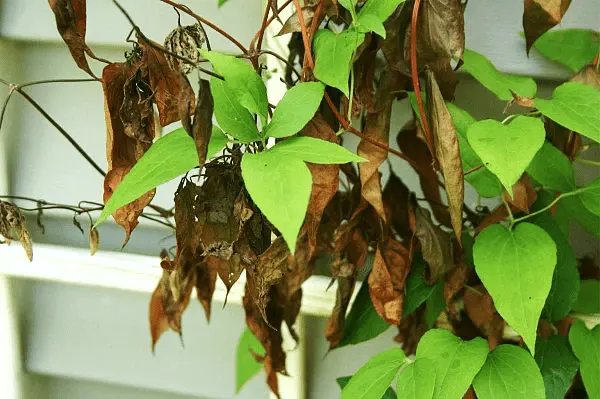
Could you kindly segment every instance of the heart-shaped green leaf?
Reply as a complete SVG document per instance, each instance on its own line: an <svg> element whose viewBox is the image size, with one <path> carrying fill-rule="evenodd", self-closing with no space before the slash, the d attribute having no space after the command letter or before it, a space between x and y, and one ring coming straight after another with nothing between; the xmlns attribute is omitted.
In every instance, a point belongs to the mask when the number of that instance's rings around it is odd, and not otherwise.
<svg viewBox="0 0 600 399"><path fill-rule="evenodd" d="M269 150L253 154L248 152L243 155L241 165L242 175L246 188L252 199L271 223L281 232L291 252L295 252L297 237L306 214L312 187L312 176L305 162L299 159L283 156L275 151Z"/></svg>
<svg viewBox="0 0 600 399"><path fill-rule="evenodd" d="M343 390L345 387L350 381L352 377L353 376L347 376L343 377L339 377L335 379L341 389ZM395 391L390 387L388 387L388 388L381 397L380 399L397 399L397 397Z"/></svg>
<svg viewBox="0 0 600 399"><path fill-rule="evenodd" d="M121 182L105 206L94 227L97 226L118 209L137 199L145 193L187 172L199 164L198 157L194 141L182 127L157 140L150 148L137 162ZM212 133L207 152L207 157L209 158L224 149L227 139L218 127L213 126Z"/></svg>
<svg viewBox="0 0 600 399"><path fill-rule="evenodd" d="M399 398L408 399L429 399L433 398L435 388L436 374L436 370L434 362L428 359L418 359L403 369L397 380L397 390Z"/></svg>
<svg viewBox="0 0 600 399"><path fill-rule="evenodd" d="M373 32L385 39L386 35L386 31L384 26L382 22L375 15L371 14L361 14L357 20L358 29L360 33L364 33Z"/></svg>
<svg viewBox="0 0 600 399"><path fill-rule="evenodd" d="M490 294L499 313L513 329L519 333L533 354L535 350L535 343L538 321L550 289L557 258L557 250L554 241L541 227L528 223L520 223L511 231L502 225L496 224L484 229L476 239L474 247L474 261L477 274Z"/></svg>
<svg viewBox="0 0 600 399"><path fill-rule="evenodd" d="M585 187L583 192L580 195L581 201L586 208L591 212L597 215L600 215L600 178L597 178Z"/></svg>
<svg viewBox="0 0 600 399"><path fill-rule="evenodd" d="M313 48L315 53L315 66L314 73L317 78L328 85L337 88L349 97L349 89L348 82L352 57L356 48L363 42L365 34L358 32L355 28L350 28L338 34L326 29L319 30L315 36Z"/></svg>
<svg viewBox="0 0 600 399"><path fill-rule="evenodd" d="M535 107L545 116L551 119L561 125L571 130L579 133L597 142L600 142L600 105L600 90L590 85L578 82L567 82L556 88L550 100L538 98L534 100Z"/></svg>
<svg viewBox="0 0 600 399"><path fill-rule="evenodd" d="M271 121L262 134L268 137L281 138L293 135L299 132L315 114L322 100L325 86L319 82L304 82L298 84L286 92L278 104L275 110Z"/></svg>
<svg viewBox="0 0 600 399"><path fill-rule="evenodd" d="M576 29L564 29L560 30L552 30L545 33L534 42L533 47L548 59L558 62L568 67L574 72L578 72L586 65L591 63L598 50L598 43L600 39L600 35L592 30Z"/></svg>
<svg viewBox="0 0 600 399"><path fill-rule="evenodd" d="M473 381L473 385L478 399L516 398L539 399L545 399L545 392L544 381L535 361L526 351L519 347L511 345L500 345L489 354L484 365Z"/></svg>
<svg viewBox="0 0 600 399"><path fill-rule="evenodd" d="M477 80L485 87L496 95L499 99L508 101L513 98L511 91L516 93L522 97L534 97L537 90L536 82L530 78L505 74L497 70L493 64L484 56L471 50L465 49L463 59L464 63L461 68L472 76Z"/></svg>
<svg viewBox="0 0 600 399"><path fill-rule="evenodd" d="M567 338L559 335L555 335L546 340L538 340L536 347L535 361L540 369L544 382L546 394L546 399L563 399L571 385L576 373L579 368L579 362L573 353L568 342Z"/></svg>
<svg viewBox="0 0 600 399"><path fill-rule="evenodd" d="M394 348L380 353L369 360L366 364L361 367L344 388L342 392L342 399L356 399L381 398L389 387L401 367L406 361L405 354L401 348Z"/></svg>
<svg viewBox="0 0 600 399"><path fill-rule="evenodd" d="M477 122L469 127L467 134L468 141L473 149L482 160L487 168L497 176L512 198L512 187L519 179L537 152L543 144L545 139L545 131L543 123L540 119L522 116L517 116L508 126L493 120L485 120Z"/></svg>
<svg viewBox="0 0 600 399"><path fill-rule="evenodd" d="M375 1L366 1L358 14L359 18L364 15L370 14L376 16L382 23L385 22L398 7L402 3L406 0L379 0Z"/></svg>
<svg viewBox="0 0 600 399"><path fill-rule="evenodd" d="M293 158L317 164L341 164L351 162L366 162L365 159L337 144L328 141L310 137L299 136L291 138L283 141L274 146L270 151L277 152L280 156Z"/></svg>
<svg viewBox="0 0 600 399"><path fill-rule="evenodd" d="M567 157L558 149L548 142L544 142L543 146L537 153L527 168L527 171L530 176L545 187L551 190L561 192L567 192L572 191L576 188L574 174L573 166Z"/></svg>
<svg viewBox="0 0 600 399"><path fill-rule="evenodd" d="M447 399L461 398L468 389L474 378L485 362L489 349L487 342L479 337L469 341L463 341L447 330L435 329L428 331L421 339L417 348L416 359L428 359L434 362L436 373L434 398Z"/></svg>
<svg viewBox="0 0 600 399"><path fill-rule="evenodd" d="M575 355L580 360L580 371L585 387L590 399L600 399L600 378L597 377L600 375L600 325L598 325L591 330L588 329L582 321L576 321L571 327L569 334L569 341Z"/></svg>

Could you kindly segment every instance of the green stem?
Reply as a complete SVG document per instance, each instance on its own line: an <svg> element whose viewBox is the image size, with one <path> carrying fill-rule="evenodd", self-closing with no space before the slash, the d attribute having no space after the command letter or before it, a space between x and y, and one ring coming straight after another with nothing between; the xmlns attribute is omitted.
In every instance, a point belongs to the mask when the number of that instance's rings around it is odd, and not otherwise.
<svg viewBox="0 0 600 399"><path fill-rule="evenodd" d="M581 163L590 165L595 166L600 166L600 162L581 158L578 157L574 159L576 160L576 161Z"/></svg>
<svg viewBox="0 0 600 399"><path fill-rule="evenodd" d="M570 192L563 193L557 197L550 203L546 206L537 211L531 213L522 217L516 219L512 219L510 223L510 229L515 224L522 221L530 218L540 214L549 210L557 203L563 198L571 196L577 195L589 189L589 187L583 187Z"/></svg>
<svg viewBox="0 0 600 399"><path fill-rule="evenodd" d="M504 196L504 194L501 194L501 197L502 201L506 208L509 216L510 222L510 226L511 228L514 223L514 217L510 208L510 206L507 202Z"/></svg>

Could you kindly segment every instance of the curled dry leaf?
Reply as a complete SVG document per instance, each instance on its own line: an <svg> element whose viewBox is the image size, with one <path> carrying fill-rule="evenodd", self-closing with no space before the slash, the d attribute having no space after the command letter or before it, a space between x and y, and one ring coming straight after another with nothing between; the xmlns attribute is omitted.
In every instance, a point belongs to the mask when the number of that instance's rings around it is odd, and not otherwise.
<svg viewBox="0 0 600 399"><path fill-rule="evenodd" d="M298 14L297 11L286 20L281 29L275 36L279 36L290 33L295 32L300 32L301 30ZM310 26L312 22L314 16L315 6L303 6L302 9L302 14L304 22L306 26Z"/></svg>
<svg viewBox="0 0 600 399"><path fill-rule="evenodd" d="M395 231L405 242L409 242L413 234L409 222L408 204L410 195L409 189L395 173L391 172L383 191L383 200L388 218Z"/></svg>
<svg viewBox="0 0 600 399"><path fill-rule="evenodd" d="M4 237L7 240L19 240L29 260L32 261L33 257L32 245L32 241L26 225L24 216L19 208L13 204L8 202L0 201L0 236Z"/></svg>
<svg viewBox="0 0 600 399"><path fill-rule="evenodd" d="M85 42L86 30L86 0L47 0L54 14L58 31L61 36L68 47L70 52L78 67L86 72L95 79L96 77L91 70L84 52L92 53Z"/></svg>
<svg viewBox="0 0 600 399"><path fill-rule="evenodd" d="M312 258L316 248L318 231L324 211L338 190L339 184L339 174L340 166L335 164L317 164L307 163L313 179L311 194L304 223L303 231L306 231L310 253L307 258ZM339 140L335 133L326 121L318 113L303 129L300 135L328 141L338 144Z"/></svg>
<svg viewBox="0 0 600 399"><path fill-rule="evenodd" d="M394 339L397 343L401 344L403 350L407 356L414 355L419 342L424 334L429 330L425 315L425 307L419 307L416 311L403 319L398 327L398 335Z"/></svg>
<svg viewBox="0 0 600 399"><path fill-rule="evenodd" d="M475 237L482 231L486 228L494 224L499 223L503 221L508 217L508 213L507 209L504 205L500 205L490 213L484 217L481 221L477 226L475 230Z"/></svg>
<svg viewBox="0 0 600 399"><path fill-rule="evenodd" d="M467 282L470 270L465 262L459 262L446 276L446 281L444 287L444 297L448 308L450 312L454 313L456 312L453 301L454 296L463 289L465 283Z"/></svg>
<svg viewBox="0 0 600 399"><path fill-rule="evenodd" d="M435 149L437 160L443 175L445 188L447 195L452 226L458 241L460 244L462 232L463 209L464 193L464 177L458 139L454 125L450 114L437 84L436 78L431 70L427 70L427 103L429 112L428 116L434 140Z"/></svg>
<svg viewBox="0 0 600 399"><path fill-rule="evenodd" d="M432 211L437 221L444 226L451 227L451 219L447 208L435 204L441 204L442 202L439 184L437 174L433 167L433 158L425 142L419 137L417 128L414 122L410 122L402 128L397 137L397 142L402 152L415 163L419 165L420 174L419 175L419 181L424 196L430 203L432 207Z"/></svg>
<svg viewBox="0 0 600 399"><path fill-rule="evenodd" d="M212 299L216 285L217 272L219 265L215 264L215 257L208 257L205 261L199 264L196 269L196 273L195 286L198 299L204 309L207 321L210 321Z"/></svg>
<svg viewBox="0 0 600 399"><path fill-rule="evenodd" d="M524 174L512 187L513 195L512 199L506 191L503 192L504 199L508 202L512 209L512 211L529 213L530 206L534 203L537 198L537 194L531 180L527 174Z"/></svg>
<svg viewBox="0 0 600 399"><path fill-rule="evenodd" d="M97 252L99 245L99 232L96 230L98 229L90 228L89 234L89 238L90 254L92 257Z"/></svg>
<svg viewBox="0 0 600 399"><path fill-rule="evenodd" d="M464 308L469 318L476 327L488 337L489 346L491 351L502 342L504 331L505 322L496 310L491 297L483 285L478 285L471 289L465 290L463 298L464 302Z"/></svg>
<svg viewBox="0 0 600 399"><path fill-rule="evenodd" d="M600 90L600 73L592 63L583 67L581 71L580 71L570 79L570 82L580 82L594 87Z"/></svg>
<svg viewBox="0 0 600 399"><path fill-rule="evenodd" d="M176 54L181 57L186 58L197 63L202 58L198 50L206 43L207 39L199 23L185 26L179 26L169 33L165 39L164 45L165 49L172 53ZM170 54L165 55L170 67L175 71L179 71L185 75L191 72L196 66L183 61Z"/></svg>
<svg viewBox="0 0 600 399"><path fill-rule="evenodd" d="M526 51L529 52L534 43L540 36L553 27L559 24L570 5L571 0L524 0L523 25L526 41Z"/></svg>
<svg viewBox="0 0 600 399"><path fill-rule="evenodd" d="M107 129L107 151L108 171L104 181L104 192L103 199L105 204L109 199L118 185L137 161L150 147L155 134L155 125L153 121L153 113L147 111L153 108L147 100L147 92L140 92L137 86L147 87L147 82L139 68L130 63L114 63L103 68L102 80L105 103L105 117ZM154 197L154 189L136 200L113 213L114 220L125 229L126 236L123 246L128 242L131 233L138 223L138 217ZM136 104L139 98L145 99L141 104Z"/></svg>
<svg viewBox="0 0 600 399"><path fill-rule="evenodd" d="M210 88L209 82L206 80L200 80L198 98L194 114L194 119L192 129L192 136L194 140L199 160L199 166L202 168L206 162L208 146L211 137L212 129L212 120L214 108L214 103Z"/></svg>
<svg viewBox="0 0 600 399"><path fill-rule="evenodd" d="M153 99L158 108L160 125L165 126L173 122L180 120L179 104L180 100L192 105L190 109L194 109L193 91L189 90L183 90L184 93L188 93L193 98L185 100L180 98L180 94L182 93L182 86L189 85L187 78L181 76L179 72L171 68L163 53L159 50L162 46L155 42L149 43L140 38L138 42L142 52L141 65L147 69L149 85L154 94Z"/></svg>
<svg viewBox="0 0 600 399"><path fill-rule="evenodd" d="M400 242L390 238L385 242L380 244L376 252L372 270L368 279L370 296L374 307L380 316L387 322L391 324L398 325L401 323L406 279L410 270L411 259L408 251Z"/></svg>
<svg viewBox="0 0 600 399"><path fill-rule="evenodd" d="M413 200L409 205L409 212L414 215L414 222L411 227L420 244L424 259L429 266L426 276L426 282L430 285L435 283L441 277L451 270L454 266L454 254L452 242L448 233L444 232L440 227L434 224L429 211L421 207Z"/></svg>

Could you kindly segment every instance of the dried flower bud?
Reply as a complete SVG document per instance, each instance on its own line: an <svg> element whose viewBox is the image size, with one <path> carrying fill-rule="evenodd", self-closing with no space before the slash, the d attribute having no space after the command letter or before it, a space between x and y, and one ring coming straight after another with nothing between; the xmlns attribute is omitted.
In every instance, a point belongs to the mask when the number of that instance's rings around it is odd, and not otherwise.
<svg viewBox="0 0 600 399"><path fill-rule="evenodd" d="M99 246L99 234L97 230L93 228L91 228L89 234L90 255L92 256L96 253Z"/></svg>
<svg viewBox="0 0 600 399"><path fill-rule="evenodd" d="M192 25L178 27L168 34L165 40L165 48L169 51L180 56L197 62L201 58L198 50L203 46L207 39L199 23ZM172 69L187 74L196 67L185 62L171 55L166 54L167 60Z"/></svg>

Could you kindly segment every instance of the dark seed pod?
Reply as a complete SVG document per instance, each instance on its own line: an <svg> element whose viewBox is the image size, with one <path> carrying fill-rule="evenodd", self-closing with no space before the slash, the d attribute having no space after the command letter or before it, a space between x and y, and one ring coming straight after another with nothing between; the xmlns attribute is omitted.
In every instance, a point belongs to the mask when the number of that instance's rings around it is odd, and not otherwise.
<svg viewBox="0 0 600 399"><path fill-rule="evenodd" d="M178 27L168 34L165 40L165 47L168 51L196 62L201 58L198 51L206 42L206 37L198 22L197 24ZM187 75L195 66L190 64L171 55L165 54L171 68Z"/></svg>

